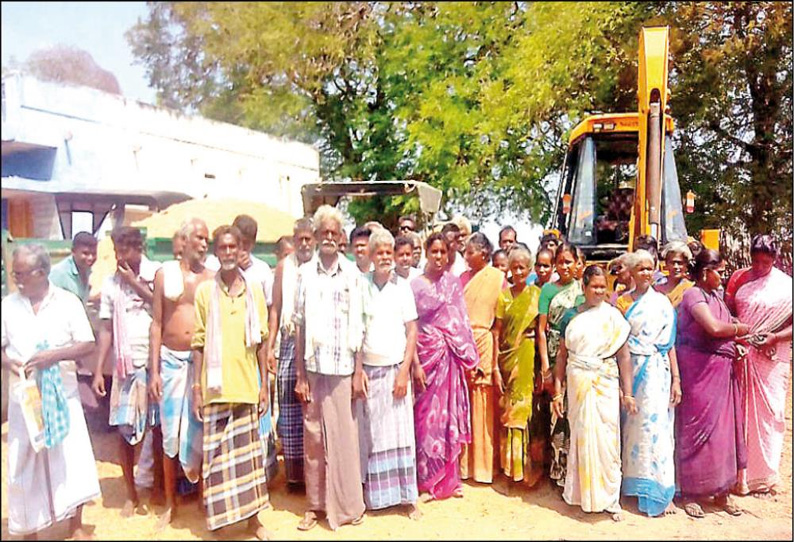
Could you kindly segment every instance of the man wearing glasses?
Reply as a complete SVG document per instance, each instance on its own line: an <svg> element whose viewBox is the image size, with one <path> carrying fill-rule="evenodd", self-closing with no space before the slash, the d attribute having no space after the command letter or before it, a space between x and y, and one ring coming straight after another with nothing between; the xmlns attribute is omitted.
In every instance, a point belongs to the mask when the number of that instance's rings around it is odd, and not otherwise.
<svg viewBox="0 0 794 542"><path fill-rule="evenodd" d="M416 232L416 220L413 215L406 215L400 217L398 221L398 236L404 235L409 232Z"/></svg>
<svg viewBox="0 0 794 542"><path fill-rule="evenodd" d="M71 537L83 540L86 536L82 524L82 506L101 495L94 456L78 391L75 360L83 358L93 349L94 336L82 303L77 296L53 285L49 280L50 257L41 245L23 245L13 251L11 275L19 291L2 300L2 365L10 370L10 389L14 391L23 376L36 379L41 395L44 426L44 448L37 452L33 449L23 416L23 408L17 393L12 393L9 400L8 425L8 526L10 534L35 539L35 533L65 518L70 518Z"/></svg>

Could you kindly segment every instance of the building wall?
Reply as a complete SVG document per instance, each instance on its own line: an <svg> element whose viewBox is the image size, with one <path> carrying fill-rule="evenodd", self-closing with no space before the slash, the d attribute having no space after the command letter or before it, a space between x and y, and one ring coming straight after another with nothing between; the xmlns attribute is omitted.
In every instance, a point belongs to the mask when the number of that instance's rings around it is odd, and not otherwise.
<svg viewBox="0 0 794 542"><path fill-rule="evenodd" d="M4 109L2 140L57 148L50 181L37 182L52 183L78 191L82 188L101 188L183 192L195 198L236 197L266 203L299 218L303 214L300 189L303 184L319 181L319 153L309 145L279 139L263 133L194 116L184 115L93 89L39 81L31 77L15 74L4 78Z"/></svg>

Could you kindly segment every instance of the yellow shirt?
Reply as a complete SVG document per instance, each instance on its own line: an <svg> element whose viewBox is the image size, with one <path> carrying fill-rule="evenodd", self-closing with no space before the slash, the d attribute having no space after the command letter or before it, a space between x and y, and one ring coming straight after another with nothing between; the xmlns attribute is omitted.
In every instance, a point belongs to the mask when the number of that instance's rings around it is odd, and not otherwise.
<svg viewBox="0 0 794 542"><path fill-rule="evenodd" d="M231 297L225 288L221 288L220 303L220 318L222 333L222 392L208 392L206 385L206 364L203 364L201 379L204 404L219 403L231 403L254 404L258 403L260 385L258 376L257 345L246 347L245 333L246 293L243 288L238 296ZM216 284L213 279L202 283L197 287L195 298L196 321L194 334L191 343L191 349L204 350L208 312L212 291ZM261 331L262 345L267 337L267 319L265 299L263 290L254 287L253 297L257 307Z"/></svg>

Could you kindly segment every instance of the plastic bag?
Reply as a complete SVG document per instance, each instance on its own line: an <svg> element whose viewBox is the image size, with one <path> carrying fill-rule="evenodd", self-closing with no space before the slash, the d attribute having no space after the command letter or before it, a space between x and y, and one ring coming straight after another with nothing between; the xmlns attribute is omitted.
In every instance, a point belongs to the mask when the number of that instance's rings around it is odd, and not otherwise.
<svg viewBox="0 0 794 542"><path fill-rule="evenodd" d="M30 379L25 376L24 371L22 371L21 380L15 384L13 392L21 408L23 418L27 428L33 450L37 453L45 447L45 433L42 412L42 404L41 395L34 379Z"/></svg>

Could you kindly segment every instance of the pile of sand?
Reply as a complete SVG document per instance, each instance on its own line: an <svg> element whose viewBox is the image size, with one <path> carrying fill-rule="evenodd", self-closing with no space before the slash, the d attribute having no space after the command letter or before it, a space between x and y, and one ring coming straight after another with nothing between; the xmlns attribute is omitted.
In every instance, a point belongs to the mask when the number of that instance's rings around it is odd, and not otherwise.
<svg viewBox="0 0 794 542"><path fill-rule="evenodd" d="M171 238L185 220L192 217L200 217L206 222L211 236L214 229L222 225L231 224L237 215L246 214L254 218L258 222L257 242L275 242L283 235L290 235L296 218L289 214L264 204L251 201L235 199L195 199L173 205L158 213L132 223L136 227L146 228L146 237L151 238ZM92 294L98 293L105 278L115 272L116 264L112 242L109 236L100 240L98 246L97 261L93 267L90 281Z"/></svg>

